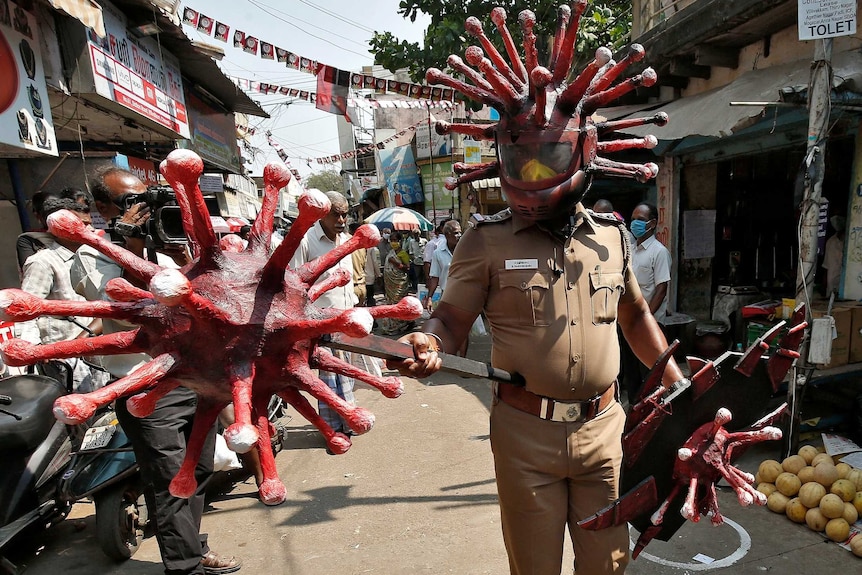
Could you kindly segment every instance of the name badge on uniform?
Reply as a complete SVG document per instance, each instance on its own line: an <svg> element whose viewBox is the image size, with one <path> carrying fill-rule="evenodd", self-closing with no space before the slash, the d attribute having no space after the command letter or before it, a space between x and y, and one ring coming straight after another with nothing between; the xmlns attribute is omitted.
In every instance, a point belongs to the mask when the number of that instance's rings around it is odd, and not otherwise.
<svg viewBox="0 0 862 575"><path fill-rule="evenodd" d="M505 270L515 270L524 269L529 270L534 269L538 269L538 259L514 259L510 260L505 260Z"/></svg>

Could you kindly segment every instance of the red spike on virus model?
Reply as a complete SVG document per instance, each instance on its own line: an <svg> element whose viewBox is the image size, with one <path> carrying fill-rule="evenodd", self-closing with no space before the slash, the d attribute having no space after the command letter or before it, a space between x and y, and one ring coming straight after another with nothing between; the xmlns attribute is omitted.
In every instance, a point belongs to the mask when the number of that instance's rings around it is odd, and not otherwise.
<svg viewBox="0 0 862 575"><path fill-rule="evenodd" d="M416 319L423 311L417 298L406 298L395 305L339 310L315 306L314 300L326 290L351 281L349 275L333 273L318 285L314 283L351 251L378 244L381 235L373 225L361 226L348 242L294 270L287 266L306 231L330 210L326 195L313 189L299 197L299 216L281 245L270 255L270 237L279 191L291 179L286 167L271 163L264 170L265 195L261 211L252 228L247 248L216 239L198 183L204 164L194 152L176 149L161 165L161 172L174 189L195 260L181 270L167 269L137 257L88 230L72 212L61 211L49 217L49 230L56 235L89 245L104 253L149 288L149 292L119 278L111 281L105 290L114 301L45 301L16 289L0 290L0 318L22 322L42 315L85 316L125 320L140 326L129 331L46 345L34 345L13 339L0 347L8 365L26 365L49 359L145 352L153 357L147 364L107 386L91 393L67 395L57 400L53 409L57 419L74 425L87 419L99 408L122 396L133 395L127 404L135 416L151 414L157 400L180 384L197 392L198 406L184 462L169 488L173 496L188 497L195 491L194 471L206 435L222 409L233 401L237 421L224 432L226 442L238 453L258 448L265 479L258 490L262 501L273 506L285 500L285 487L278 477L271 448L267 404L276 393L319 429L333 453L345 453L352 443L347 435L334 432L320 417L302 391L332 407L357 434L368 432L375 421L372 412L348 404L317 378L312 369L321 369L357 378L392 398L400 396L403 387L398 377L377 377L352 366L317 345L321 335L337 332L360 337L370 333L374 318Z"/></svg>
<svg viewBox="0 0 862 575"><path fill-rule="evenodd" d="M465 52L465 61L452 54L447 64L470 82L456 79L435 68L427 70L426 78L429 83L444 84L479 102L495 108L500 114L500 122L490 125L436 123L438 133L458 132L479 139L496 140L498 160L484 164L454 164L453 169L459 177L449 179L445 186L450 189L478 179L499 176L511 209L529 220L545 220L550 214L579 200L594 175L633 178L642 182L657 176L658 168L654 163L633 164L614 161L599 155L635 148L654 148L658 142L654 136L603 141L598 139L620 129L647 124L666 125L668 115L660 113L648 118L595 123L591 115L599 108L640 86L652 86L658 78L650 67L637 75L611 86L626 67L644 58L644 49L635 43L618 63L607 48L599 48L592 62L569 83L567 79L572 65L580 17L587 5L587 0L576 0L571 7L561 5L548 68L539 65L534 28L537 20L533 11L525 10L519 14L525 56L523 62L506 24L506 11L499 7L492 9L491 18L503 41L509 63L486 35L479 20L473 16L467 19L465 28L482 46L469 46Z"/></svg>

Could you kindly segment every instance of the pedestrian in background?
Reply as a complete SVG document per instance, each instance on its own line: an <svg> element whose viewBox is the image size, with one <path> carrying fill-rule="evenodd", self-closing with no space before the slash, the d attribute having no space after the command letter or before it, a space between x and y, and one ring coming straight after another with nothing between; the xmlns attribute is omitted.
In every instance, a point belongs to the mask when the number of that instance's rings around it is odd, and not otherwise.
<svg viewBox="0 0 862 575"><path fill-rule="evenodd" d="M650 310L661 326L667 314L667 296L670 283L671 257L666 247L655 238L658 214L656 206L643 201L633 209L630 229L636 241L632 255L632 267L642 294ZM626 340L622 340L622 376L623 386L627 394L629 405L634 405L650 367L640 361Z"/></svg>
<svg viewBox="0 0 862 575"><path fill-rule="evenodd" d="M395 304L408 295L410 286L408 272L410 265L409 255L402 244L402 233L397 231L390 236L390 249L384 265L384 281L386 301L389 304ZM413 321L385 318L384 323L384 333L388 335L395 335L400 334L413 326Z"/></svg>
<svg viewBox="0 0 862 575"><path fill-rule="evenodd" d="M452 218L447 218L438 223L436 229L432 232L433 236L427 243L423 252L423 257L424 277L426 278L430 277L430 267L434 251L446 241L443 232L443 228L448 221L451 221Z"/></svg>
<svg viewBox="0 0 862 575"><path fill-rule="evenodd" d="M352 267L352 276L354 289L354 293L357 299L357 304L361 305L367 301L366 272L367 256L367 252L366 248L360 248L351 253ZM349 227L349 231L351 236L356 232L360 224L356 222L352 222Z"/></svg>
<svg viewBox="0 0 862 575"><path fill-rule="evenodd" d="M444 294L454 251L461 238L462 234L460 223L454 220L450 220L445 223L442 230L445 241L436 249L433 255L427 284L428 292L423 302L424 306L429 312L433 310L433 297L438 287ZM466 358L470 337L466 337L458 349L457 354ZM482 321L480 315L476 321Z"/></svg>
<svg viewBox="0 0 862 575"><path fill-rule="evenodd" d="M374 246L366 249L366 265L365 269L366 287L366 299L365 306L372 307L376 305L375 296L377 291L376 288L382 277L381 265L378 247Z"/></svg>
<svg viewBox="0 0 862 575"><path fill-rule="evenodd" d="M308 230L302 239L290 263L291 269L297 269L304 264L329 252L336 247L348 241L350 237L346 232L346 219L350 208L346 198L338 192L331 191L325 193L331 205L328 213ZM353 281L346 285L335 287L325 292L316 300L315 305L322 308L332 308L341 310L353 308L358 301L354 292ZM355 405L353 378L323 370L319 370L319 378L337 395L348 404ZM350 435L354 434L346 422L328 405L322 401L318 401L318 412L322 419L335 431ZM335 268L347 270L352 276L353 270L353 260L349 253L319 278L315 284L325 282ZM341 350L330 350L332 354L341 359L350 362L350 356Z"/></svg>
<svg viewBox="0 0 862 575"><path fill-rule="evenodd" d="M411 260L411 272L413 275L413 291L418 292L418 283L425 283L427 277L424 273L424 251L428 240L424 237L418 228L411 231L411 242L408 250Z"/></svg>
<svg viewBox="0 0 862 575"><path fill-rule="evenodd" d="M85 301L84 297L75 292L70 279L70 271L76 250L80 247L79 243L52 235L53 241L29 257L24 263L21 289L41 299L75 301ZM82 338L101 333L101 320L88 317L77 317L41 316L30 322L22 322L21 338L35 344L48 344ZM65 384L67 372L71 375L73 390L78 393L86 393L104 385L106 381L93 371L81 357L45 361L37 366L38 371ZM79 204L72 199L52 196L41 203L40 219L45 222L48 216L60 210L69 210L76 214L86 226L90 226L90 215L89 204Z"/></svg>

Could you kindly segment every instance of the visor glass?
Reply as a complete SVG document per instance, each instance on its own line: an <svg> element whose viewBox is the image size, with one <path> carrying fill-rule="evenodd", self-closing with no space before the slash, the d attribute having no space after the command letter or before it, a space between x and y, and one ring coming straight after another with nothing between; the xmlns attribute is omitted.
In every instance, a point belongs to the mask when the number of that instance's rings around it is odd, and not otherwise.
<svg viewBox="0 0 862 575"><path fill-rule="evenodd" d="M502 174L509 182L533 185L540 183L550 185L560 182L571 175L578 163L577 144L578 131L567 131L552 133L522 134L514 139L505 134L498 142L498 152Z"/></svg>

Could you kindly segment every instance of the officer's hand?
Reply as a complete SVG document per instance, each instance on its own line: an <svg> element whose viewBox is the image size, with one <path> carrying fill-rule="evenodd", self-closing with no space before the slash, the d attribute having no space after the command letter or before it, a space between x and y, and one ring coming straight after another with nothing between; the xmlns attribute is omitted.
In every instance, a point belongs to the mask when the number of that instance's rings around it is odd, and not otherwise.
<svg viewBox="0 0 862 575"><path fill-rule="evenodd" d="M420 332L414 332L401 337L398 341L412 346L414 350L414 359L398 360L387 360L387 368L398 370L400 374L415 378L425 378L438 371L443 364L437 352L437 340Z"/></svg>

